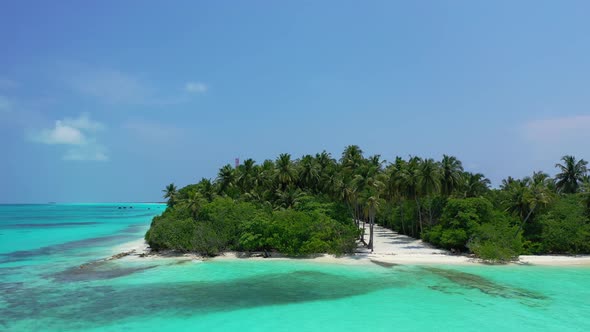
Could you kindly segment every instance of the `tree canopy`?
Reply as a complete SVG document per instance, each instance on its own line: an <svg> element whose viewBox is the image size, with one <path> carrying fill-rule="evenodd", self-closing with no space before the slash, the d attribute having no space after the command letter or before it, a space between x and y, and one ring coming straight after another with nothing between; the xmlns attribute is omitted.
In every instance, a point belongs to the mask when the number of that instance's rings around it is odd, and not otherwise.
<svg viewBox="0 0 590 332"><path fill-rule="evenodd" d="M265 251L277 250L290 255L299 255L328 252L335 253L349 253L354 251L357 242L373 248L373 230L376 223L407 235L423 239L437 246L458 251L471 251L485 258L506 260L521 253L587 252L589 247L578 244L590 239L588 228L590 212L590 185L586 160L565 155L556 166L558 172L554 178L543 172L535 172L530 176L519 179L507 177L496 190L491 187L491 182L483 174L466 171L458 158L444 154L440 160L415 156L394 158L392 162L384 161L379 155L365 156L360 146L346 146L338 160L326 151L294 159L289 153L280 154L275 160L266 160L259 164L249 158L236 168L226 164L220 169L215 180L203 179L178 190L174 184L169 184L163 191L169 207L163 215L155 218L145 238L154 249L173 249L215 254L224 250ZM578 236L575 245L565 243L566 236L557 232L560 225Z"/></svg>

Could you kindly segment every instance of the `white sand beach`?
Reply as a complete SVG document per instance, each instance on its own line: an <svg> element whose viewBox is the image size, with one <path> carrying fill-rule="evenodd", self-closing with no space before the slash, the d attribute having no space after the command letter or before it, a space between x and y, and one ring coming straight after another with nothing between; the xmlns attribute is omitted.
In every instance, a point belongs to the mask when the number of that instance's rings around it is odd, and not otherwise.
<svg viewBox="0 0 590 332"><path fill-rule="evenodd" d="M387 265L401 264L410 265L433 264L452 265L485 264L480 259L464 254L453 254L446 250L435 248L424 241L400 234L375 224L374 229L374 248L373 252L364 247L360 246L353 255L336 256L328 254L306 259L316 262L344 264L376 264ZM129 253L126 258L155 259L167 258L186 259L203 259L198 255L188 253L179 255L157 254L151 253L148 245L143 238L120 245L114 248L113 255L124 253ZM583 256L521 255L518 261L510 264L554 266L590 266L590 255ZM221 255L210 259L218 260L239 259L248 259L259 260L268 259L258 255L252 255L236 252L226 252ZM272 259L292 259L274 253ZM365 239L368 243L368 225Z"/></svg>

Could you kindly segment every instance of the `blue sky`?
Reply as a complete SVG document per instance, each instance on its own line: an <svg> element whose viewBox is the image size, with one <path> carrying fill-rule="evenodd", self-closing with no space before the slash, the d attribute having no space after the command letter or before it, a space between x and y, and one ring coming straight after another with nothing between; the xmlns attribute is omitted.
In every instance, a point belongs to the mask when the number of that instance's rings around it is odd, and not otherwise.
<svg viewBox="0 0 590 332"><path fill-rule="evenodd" d="M162 189L168 182L184 185L205 177L214 178L218 168L237 157L261 160L289 151L294 157L326 150L337 157L346 145L359 144L367 154L380 154L387 160L410 154L438 158L444 153L459 156L468 170L485 173L495 184L509 175L522 177L540 169L553 173L553 165L566 153L590 160L590 22L588 1L236 1L56 1L4 1L0 13L0 142L2 158L0 165L0 202L159 201Z"/></svg>

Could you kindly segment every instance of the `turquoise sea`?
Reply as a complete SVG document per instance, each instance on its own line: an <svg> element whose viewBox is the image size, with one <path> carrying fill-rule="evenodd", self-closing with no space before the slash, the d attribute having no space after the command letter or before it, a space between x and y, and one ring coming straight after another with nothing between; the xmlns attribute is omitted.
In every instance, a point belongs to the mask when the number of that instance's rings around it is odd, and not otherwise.
<svg viewBox="0 0 590 332"><path fill-rule="evenodd" d="M173 259L100 261L112 255L114 246L142 237L154 215L161 213L166 206L156 204L111 203L106 204L0 205L0 331L361 331L590 331L590 267L490 266L396 266L323 264L305 260L280 261L271 259L258 261L239 260L181 261Z"/></svg>

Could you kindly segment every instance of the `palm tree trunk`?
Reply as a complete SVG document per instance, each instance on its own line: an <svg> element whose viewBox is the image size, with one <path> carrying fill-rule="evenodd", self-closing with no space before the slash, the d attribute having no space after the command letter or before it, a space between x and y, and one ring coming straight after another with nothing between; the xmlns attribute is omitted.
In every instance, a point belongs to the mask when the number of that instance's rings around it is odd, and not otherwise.
<svg viewBox="0 0 590 332"><path fill-rule="evenodd" d="M354 215L355 213L354 221L356 225L356 227L360 227L361 219L361 215L359 212L359 206L357 202L355 200L354 205Z"/></svg>
<svg viewBox="0 0 590 332"><path fill-rule="evenodd" d="M368 216L366 215L365 214L362 218L362 229L360 237L360 242L362 242L366 247L367 243L364 238L366 228L366 224L368 221Z"/></svg>
<svg viewBox="0 0 590 332"><path fill-rule="evenodd" d="M429 225L431 226L433 225L432 214L432 199L429 204Z"/></svg>
<svg viewBox="0 0 590 332"><path fill-rule="evenodd" d="M374 226L374 212L373 212L371 213L370 214L370 237L368 247L369 250L370 248L372 253L373 251L373 244Z"/></svg>
<svg viewBox="0 0 590 332"><path fill-rule="evenodd" d="M422 217L420 205L418 197L416 196L415 200L417 205L417 207L419 218L419 224L420 232L421 234L423 230Z"/></svg>
<svg viewBox="0 0 590 332"><path fill-rule="evenodd" d="M403 207L403 203L400 199L400 217L401 221L402 231L403 234L407 234L405 230L404 221Z"/></svg>
<svg viewBox="0 0 590 332"><path fill-rule="evenodd" d="M361 218L360 208L358 203L355 203L356 214L357 226L358 227L360 227L360 223L362 216Z"/></svg>
<svg viewBox="0 0 590 332"><path fill-rule="evenodd" d="M356 225L356 220L353 208L351 206L348 202L347 204L346 204L353 219L353 220L355 223Z"/></svg>
<svg viewBox="0 0 590 332"><path fill-rule="evenodd" d="M532 214L536 207L535 205L529 212L523 221L520 225L517 231L514 236L516 238L518 234L523 228L525 224Z"/></svg>

